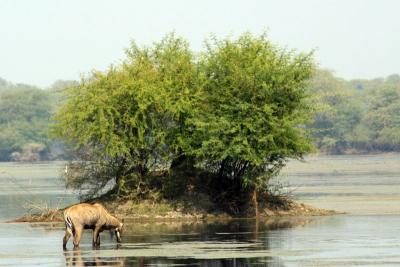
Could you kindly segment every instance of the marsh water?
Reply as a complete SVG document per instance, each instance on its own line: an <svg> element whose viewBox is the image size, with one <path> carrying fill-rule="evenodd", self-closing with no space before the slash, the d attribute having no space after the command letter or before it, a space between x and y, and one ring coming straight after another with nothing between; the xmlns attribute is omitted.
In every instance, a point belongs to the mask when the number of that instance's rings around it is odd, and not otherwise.
<svg viewBox="0 0 400 267"><path fill-rule="evenodd" d="M45 203L50 207L63 206L77 201L76 194L65 189L60 174L64 167L63 163L29 164L0 163L0 239L0 266L202 266L381 266L400 266L400 154L395 154L368 156L331 156L309 157L303 162L290 162L282 173L281 181L291 184L289 189L295 198L314 206L346 212L340 215L320 217L283 218L260 221L247 220L201 223L177 222L147 223L127 222L122 244L118 246L105 232L101 235L102 243L101 248L97 250L92 249L89 232L85 233L80 250L74 250L69 246L69 251L63 251L61 241L64 230L63 224L44 224L6 223L7 220L33 209L36 203Z"/></svg>

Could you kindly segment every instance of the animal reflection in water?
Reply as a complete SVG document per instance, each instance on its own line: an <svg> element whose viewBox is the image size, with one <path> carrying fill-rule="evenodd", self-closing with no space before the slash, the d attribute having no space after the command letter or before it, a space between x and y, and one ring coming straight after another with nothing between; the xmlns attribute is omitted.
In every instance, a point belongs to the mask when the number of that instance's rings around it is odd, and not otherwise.
<svg viewBox="0 0 400 267"><path fill-rule="evenodd" d="M100 231L109 230L111 235L115 234L119 244L121 241L121 234L123 226L123 223L109 213L102 205L97 203L93 204L82 203L71 206L64 211L64 219L66 228L65 235L63 239L63 248L65 249L70 236L73 235L73 240L74 248L78 248L84 229L93 229L93 234L92 245L96 247L100 246Z"/></svg>
<svg viewBox="0 0 400 267"><path fill-rule="evenodd" d="M64 251L65 261L66 259L66 266L102 266L117 267L121 267L125 266L124 261L124 260L120 258L110 257L97 257L90 255L83 255L83 257L81 251L79 248L75 248L75 249L71 251L67 250Z"/></svg>

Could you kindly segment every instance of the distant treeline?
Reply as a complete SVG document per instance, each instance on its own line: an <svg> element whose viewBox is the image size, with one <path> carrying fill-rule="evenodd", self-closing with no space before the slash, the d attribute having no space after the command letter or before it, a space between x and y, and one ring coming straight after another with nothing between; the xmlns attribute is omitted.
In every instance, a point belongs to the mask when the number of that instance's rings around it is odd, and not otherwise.
<svg viewBox="0 0 400 267"><path fill-rule="evenodd" d="M400 151L400 76L396 74L383 78L368 80L346 80L336 77L330 70L318 70L310 82L309 91L310 100L315 110L314 121L308 126L312 130L316 148L322 152L332 154L381 152L386 151ZM68 159L69 155L65 146L61 143L50 138L48 131L52 116L63 101L63 89L79 84L74 81L57 81L50 88L44 89L24 84L13 84L0 78L0 161L26 161Z"/></svg>
<svg viewBox="0 0 400 267"><path fill-rule="evenodd" d="M51 139L48 131L52 116L63 100L61 92L63 88L70 87L77 84L75 81L57 81L49 88L45 90L34 86L23 84L13 84L5 80L0 78L0 161L30 161L47 160L68 159L65 146L61 143Z"/></svg>
<svg viewBox="0 0 400 267"><path fill-rule="evenodd" d="M314 130L315 143L317 148L321 151L332 154L400 151L400 76L396 74L391 75L385 78L380 78L369 80L346 80L335 77L330 71L324 70L319 70L311 81L309 93L315 108L314 122L309 127Z"/></svg>

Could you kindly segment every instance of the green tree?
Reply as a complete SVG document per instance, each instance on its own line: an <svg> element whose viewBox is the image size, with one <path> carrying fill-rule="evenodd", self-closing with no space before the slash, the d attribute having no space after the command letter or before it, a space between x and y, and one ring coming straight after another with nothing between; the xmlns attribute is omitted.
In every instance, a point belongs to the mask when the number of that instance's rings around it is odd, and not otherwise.
<svg viewBox="0 0 400 267"><path fill-rule="evenodd" d="M11 154L15 152L22 152L25 146L29 146L29 144L39 144L44 147L39 155L46 159L49 151L50 140L47 135L48 124L51 116L51 102L48 92L37 88L24 85L9 85L7 89L0 95L0 160L7 160L18 159L18 157L11 158ZM19 157L23 159L28 157ZM39 157L33 157L34 160Z"/></svg>
<svg viewBox="0 0 400 267"><path fill-rule="evenodd" d="M345 81L337 78L328 70L318 70L311 80L308 92L310 95L310 102L314 109L314 120L308 127L313 130L313 137L315 138L317 146L322 150L330 152L338 152L340 147L344 145L343 134L343 127L346 125L342 125L342 131L337 126L338 118L342 116L340 106L345 107L349 106L347 103L351 93L345 86Z"/></svg>
<svg viewBox="0 0 400 267"><path fill-rule="evenodd" d="M187 42L170 34L160 42L156 43L151 47L142 48L133 43L126 52L127 58L120 67L111 66L107 73L96 72L88 79L82 81L80 85L69 90L69 97L64 106L60 109L55 117L57 124L54 130L56 136L64 138L76 146L77 154L79 161L71 166L69 176L70 185L76 188L81 188L86 185L90 185L91 191L86 197L97 195L108 183L114 183L117 194L122 195L134 193L136 197L140 197L150 190L145 180L147 175L153 171L165 168L173 160L180 134L183 130L183 123L186 113L191 112L192 98L196 95L195 72L195 67L192 54L189 50Z"/></svg>
<svg viewBox="0 0 400 267"><path fill-rule="evenodd" d="M400 92L400 75L391 75L386 78L379 78L371 80L354 80L348 81L335 77L330 71L324 70L319 70L311 81L309 90L311 97L311 102L315 109L314 122L307 126L313 130L313 135L316 145L321 151L331 153L357 153L373 151L396 151L400 150L399 140L400 132L398 119L399 107L398 107Z"/></svg>
<svg viewBox="0 0 400 267"><path fill-rule="evenodd" d="M19 120L25 120L29 122L38 117L45 118L50 118L50 104L49 97L48 93L43 90L37 88L26 86L22 86L7 91L2 94L0 101L0 123L8 123L12 121Z"/></svg>
<svg viewBox="0 0 400 267"><path fill-rule="evenodd" d="M70 166L68 176L71 186L91 190L83 197L90 197L110 189L119 196L131 195L138 199L147 198L152 190L162 191L175 186L183 190L201 184L203 192L210 194L216 204L220 199L234 204L238 209L252 197L258 212L257 193L266 194L268 180L278 173L288 158L299 158L311 149L304 125L309 117L309 109L305 101L307 82L313 72L314 67L311 55L283 49L269 42L265 35L255 36L244 34L237 39L214 40L208 43L206 51L196 58L189 48L187 42L171 34L149 47L139 47L134 44L127 51L127 59L119 66L113 66L105 73L96 72L90 77L68 91L68 99L55 117L56 123L54 130L55 135L75 145L77 158ZM162 179L153 178L161 172ZM182 179L181 170L188 179Z"/></svg>
<svg viewBox="0 0 400 267"><path fill-rule="evenodd" d="M371 129L370 134L373 144L377 149L393 151L394 150L400 150L400 120L399 116L400 112L400 82L395 78L399 76L392 75L380 86L369 91L369 95L367 96L367 100L369 103L369 109L363 118L363 123L365 127Z"/></svg>
<svg viewBox="0 0 400 267"><path fill-rule="evenodd" d="M307 126L313 130L313 135L316 145L321 151L331 153L342 153L354 149L359 149L366 146L369 141L367 130L361 124L362 119L368 108L364 99L364 81L346 81L336 77L328 70L318 70L315 76L311 79L309 91L311 104L314 108L314 121Z"/></svg>
<svg viewBox="0 0 400 267"><path fill-rule="evenodd" d="M266 192L269 178L276 175L289 158L299 158L311 148L309 140L304 130L304 125L308 118L309 109L305 104L307 80L311 77L314 68L311 54L300 54L282 49L268 41L265 35L256 36L246 33L235 39L213 40L207 44L207 49L199 62L206 81L203 90L203 97L196 107L196 116L188 121L194 130L188 138L191 144L184 152L196 157L197 165L217 176L217 182L230 192L227 198L238 197L238 203L234 204L239 207L250 191L257 211L257 193Z"/></svg>

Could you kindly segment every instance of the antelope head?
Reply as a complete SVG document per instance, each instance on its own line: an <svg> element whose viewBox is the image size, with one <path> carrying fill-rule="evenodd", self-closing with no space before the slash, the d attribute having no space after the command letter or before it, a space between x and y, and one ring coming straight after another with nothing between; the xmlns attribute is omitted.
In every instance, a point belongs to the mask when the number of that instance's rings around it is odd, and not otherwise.
<svg viewBox="0 0 400 267"><path fill-rule="evenodd" d="M121 234L123 230L123 223L120 223L116 229L115 227L115 233L117 238L117 242L120 243L121 241Z"/></svg>

